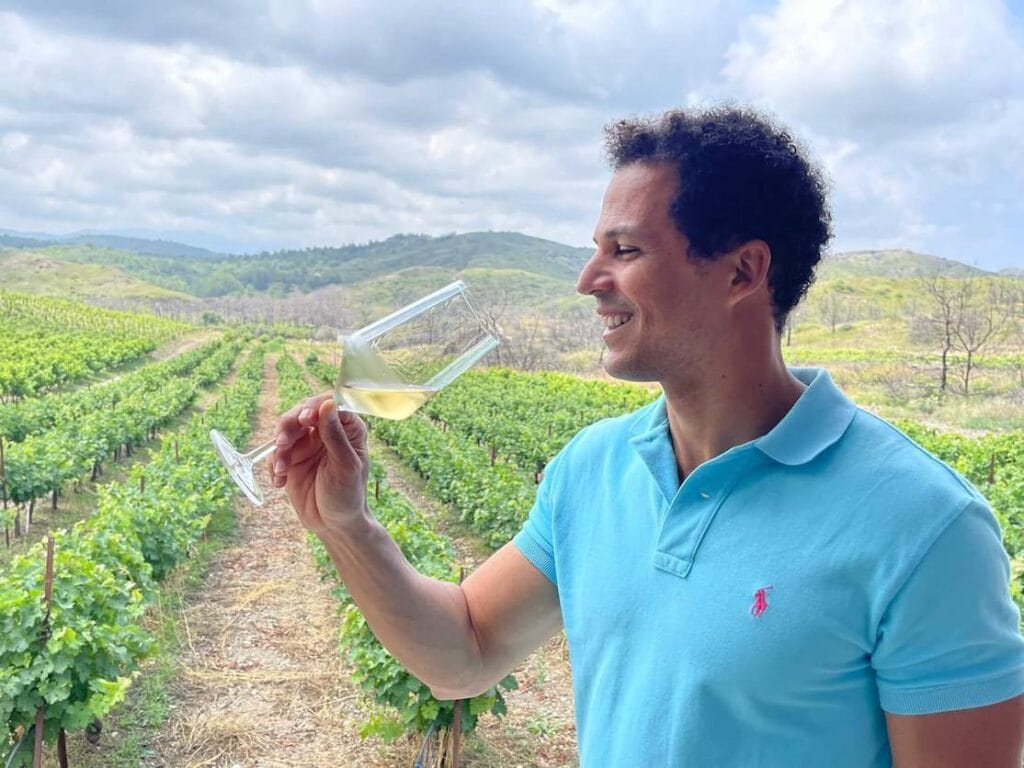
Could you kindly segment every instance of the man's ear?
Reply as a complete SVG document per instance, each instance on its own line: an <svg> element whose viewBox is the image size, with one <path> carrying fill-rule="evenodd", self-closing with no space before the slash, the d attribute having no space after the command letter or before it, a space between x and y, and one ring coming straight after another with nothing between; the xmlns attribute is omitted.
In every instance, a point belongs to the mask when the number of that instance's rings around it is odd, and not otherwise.
<svg viewBox="0 0 1024 768"><path fill-rule="evenodd" d="M734 302L741 301L751 295L767 289L767 279L771 261L770 249L765 241L755 238L742 244L727 254L731 278L730 290L731 298Z"/></svg>

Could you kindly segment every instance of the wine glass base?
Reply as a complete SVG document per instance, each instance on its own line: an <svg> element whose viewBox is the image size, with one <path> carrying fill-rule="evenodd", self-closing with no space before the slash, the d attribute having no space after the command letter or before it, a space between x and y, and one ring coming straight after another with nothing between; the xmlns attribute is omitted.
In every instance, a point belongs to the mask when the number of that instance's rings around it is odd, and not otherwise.
<svg viewBox="0 0 1024 768"><path fill-rule="evenodd" d="M257 483L253 473L253 463L244 455L237 451L228 438L214 428L210 433L210 438L221 461L234 481L252 503L258 506L262 506L264 502L262 490Z"/></svg>

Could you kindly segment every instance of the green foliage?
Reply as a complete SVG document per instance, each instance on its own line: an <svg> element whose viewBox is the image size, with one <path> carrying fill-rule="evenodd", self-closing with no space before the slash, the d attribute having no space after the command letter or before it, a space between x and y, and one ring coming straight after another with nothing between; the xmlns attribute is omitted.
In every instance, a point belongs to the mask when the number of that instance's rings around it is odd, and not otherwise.
<svg viewBox="0 0 1024 768"><path fill-rule="evenodd" d="M281 354L276 365L276 370L278 374L279 412L286 411L311 394L303 368L297 364L289 354Z"/></svg>
<svg viewBox="0 0 1024 768"><path fill-rule="evenodd" d="M34 396L59 386L74 382L140 358L155 349L157 344L184 332L186 325L148 316L95 308L60 300L0 292L0 320L3 326L3 343L0 347L0 401Z"/></svg>
<svg viewBox="0 0 1024 768"><path fill-rule="evenodd" d="M144 467L137 467L126 481L102 488L97 514L66 532L56 534L53 598L48 622L43 599L44 552L40 544L13 562L0 576L0 720L9 735L33 723L37 708L45 702L45 736L51 742L60 729L77 730L105 714L122 699L140 660L149 650L152 640L140 625L142 614L154 594L153 582L186 556L213 512L230 504L233 486L217 459L208 438L209 425L198 415L176 436L165 438L158 454ZM212 418L216 426L237 442L245 438L260 389L263 355L257 350L240 369L235 385L221 398ZM140 487L145 472L145 491Z"/></svg>
<svg viewBox="0 0 1024 768"><path fill-rule="evenodd" d="M58 425L73 422L84 414L108 411L127 399L143 397L158 390L170 380L188 376L205 360L224 348L225 342L213 342L161 363L154 363L127 374L66 393L55 393L8 403L0 403L0 434L8 444L20 441ZM209 367L204 370L204 379L209 377ZM222 366L222 359L210 366Z"/></svg>
<svg viewBox="0 0 1024 768"><path fill-rule="evenodd" d="M48 493L58 492L70 481L81 477L124 445L131 446L142 443L158 429L167 425L193 401L202 387L210 385L224 376L237 356L239 347L235 344L216 344L196 353L188 362L193 368L189 378L167 378L167 372L180 369L180 363L156 366L156 373L125 378L92 392L92 388L69 398L67 403L58 403L52 415L41 420L59 419L49 429L27 435L23 441L7 446L5 487L7 498L18 504L28 503Z"/></svg>
<svg viewBox="0 0 1024 768"><path fill-rule="evenodd" d="M452 726L455 702L436 699L426 685L403 668L380 644L362 615L341 588L334 591L343 601L340 643L355 671L352 677L381 705L395 710L404 730L424 733L435 723L441 727ZM429 577L448 582L458 582L459 575L452 547L406 499L382 483L370 493L371 511L415 568ZM515 678L509 676L498 686L470 699L463 713L462 728L465 733L473 730L480 715L485 713L504 714L506 703L500 691L516 688ZM384 719L364 725L364 732L385 737L392 733L391 721ZM317 562L325 574L335 573L322 549Z"/></svg>

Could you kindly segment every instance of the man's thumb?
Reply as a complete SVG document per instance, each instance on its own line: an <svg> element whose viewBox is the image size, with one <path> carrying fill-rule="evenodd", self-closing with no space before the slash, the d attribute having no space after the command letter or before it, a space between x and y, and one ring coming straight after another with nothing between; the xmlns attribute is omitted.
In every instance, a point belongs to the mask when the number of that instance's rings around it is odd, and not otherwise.
<svg viewBox="0 0 1024 768"><path fill-rule="evenodd" d="M337 406L333 398L329 398L320 405L318 417L318 428L322 442L332 458L344 464L351 464L357 457L357 452L353 442L359 436L354 424L346 429L342 424Z"/></svg>

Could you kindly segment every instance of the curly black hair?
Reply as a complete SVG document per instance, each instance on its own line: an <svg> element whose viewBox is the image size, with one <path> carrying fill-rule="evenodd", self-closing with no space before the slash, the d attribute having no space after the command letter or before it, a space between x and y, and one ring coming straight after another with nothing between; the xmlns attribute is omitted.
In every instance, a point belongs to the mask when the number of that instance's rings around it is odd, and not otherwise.
<svg viewBox="0 0 1024 768"><path fill-rule="evenodd" d="M635 162L671 162L679 170L680 188L669 209L674 222L690 243L690 258L712 259L752 239L765 240L773 256L768 278L773 301L775 325L781 334L788 313L802 299L814 278L814 269L831 237L831 215L827 199L827 185L821 173L807 160L791 135L751 108L719 107L705 110L671 110L657 117L620 120L605 127L605 149L613 171Z"/></svg>

